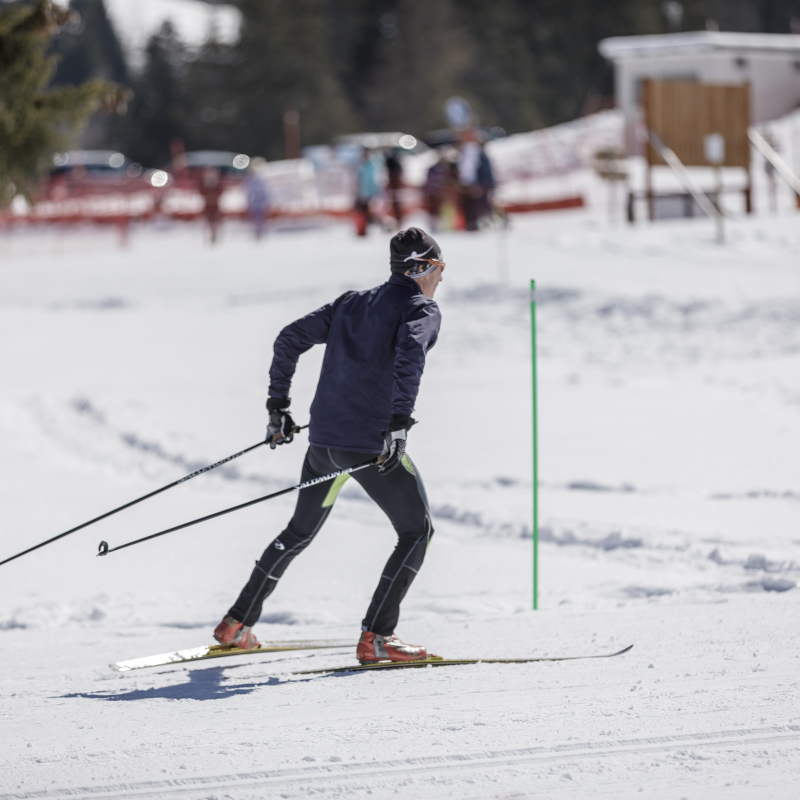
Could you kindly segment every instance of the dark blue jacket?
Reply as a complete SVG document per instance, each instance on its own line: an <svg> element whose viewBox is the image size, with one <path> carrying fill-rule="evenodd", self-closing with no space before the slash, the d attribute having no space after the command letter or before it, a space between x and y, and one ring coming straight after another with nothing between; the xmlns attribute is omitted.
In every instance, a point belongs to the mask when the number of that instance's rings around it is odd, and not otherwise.
<svg viewBox="0 0 800 800"><path fill-rule="evenodd" d="M276 340L270 374L269 394L273 397L288 397L292 378L300 355L316 344L327 344L317 391L311 407L310 442L315 446L378 454L383 448L382 430L386 430L392 414L410 415L413 411L427 352L436 343L441 319L438 304L424 295L415 280L395 273L385 284L369 290L347 292L336 300L285 327Z"/></svg>

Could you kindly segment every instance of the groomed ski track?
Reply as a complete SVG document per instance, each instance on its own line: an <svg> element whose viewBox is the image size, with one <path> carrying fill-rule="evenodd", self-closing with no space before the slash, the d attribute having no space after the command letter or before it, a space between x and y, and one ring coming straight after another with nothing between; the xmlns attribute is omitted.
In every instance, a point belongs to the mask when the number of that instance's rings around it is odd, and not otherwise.
<svg viewBox="0 0 800 800"><path fill-rule="evenodd" d="M226 797L217 793L235 791L237 797L263 797L300 798L321 793L327 796L380 797L382 792L393 793L399 779L407 791L421 780L441 783L441 798L458 797L468 800L498 795L464 794L475 781L473 773L483 771L486 779L501 770L514 769L518 776L533 778L543 767L611 756L632 756L681 750L768 749L768 744L800 751L800 725L698 732L668 736L622 739L613 741L566 743L548 746L344 764L334 763L298 768L255 771L232 775L182 777L162 780L55 789L51 791L0 794L0 800L59 800L63 798L152 798L178 796L191 799ZM547 795L548 791L537 791L535 785L525 790L524 798ZM706 759L706 754L698 754L697 758ZM651 792L648 797L660 796ZM500 795L519 797L524 795Z"/></svg>
<svg viewBox="0 0 800 800"><path fill-rule="evenodd" d="M772 218L762 194L753 217L731 217L729 243L720 248L706 219L610 227L606 216L607 185L598 188L588 209L517 220L498 245L495 231L440 236L448 267L441 293L442 335L429 357L409 449L427 484L435 533L423 567L405 599L398 635L442 655L507 658L613 652L635 641L633 651L621 658L297 677L289 672L356 663L354 650L231 658L116 674L107 665L120 659L173 652L207 642L264 548L285 525L295 501L284 497L97 559L97 540L126 541L291 485L298 480L307 442L256 451L114 517L1 567L0 589L0 798L135 797L198 800L381 800L410 797L416 800L795 800L800 797L799 670L800 493L793 478L800 441L800 271L800 218L794 207ZM386 240L381 234L357 241L348 228L277 234L256 245L231 228L217 248L204 247L196 230L135 230L124 252L108 237L14 233L0 257L0 400L2 555L12 554L239 449L264 430L264 397L271 343L283 325L348 290L378 284L386 272ZM395 537L383 514L351 479L312 546L288 569L254 630L259 639L354 638ZM540 608L531 610L530 311L529 279L540 287ZM305 422L323 354L315 349L302 357L292 392L298 420ZM488 413L503 428L480 440L463 435ZM498 253L507 252L507 284L497 280Z"/></svg>

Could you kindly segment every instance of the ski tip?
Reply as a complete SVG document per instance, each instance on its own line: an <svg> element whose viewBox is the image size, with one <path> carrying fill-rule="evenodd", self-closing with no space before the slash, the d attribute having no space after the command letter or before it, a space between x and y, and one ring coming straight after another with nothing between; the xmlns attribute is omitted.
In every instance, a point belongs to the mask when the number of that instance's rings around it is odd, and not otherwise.
<svg viewBox="0 0 800 800"><path fill-rule="evenodd" d="M623 654L628 652L632 649L634 645L632 644L614 654L615 656Z"/></svg>

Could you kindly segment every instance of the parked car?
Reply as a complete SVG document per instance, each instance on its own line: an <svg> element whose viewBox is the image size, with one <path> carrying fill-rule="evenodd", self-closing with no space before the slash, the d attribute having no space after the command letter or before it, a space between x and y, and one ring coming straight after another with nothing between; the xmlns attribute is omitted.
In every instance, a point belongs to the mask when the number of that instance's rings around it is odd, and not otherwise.
<svg viewBox="0 0 800 800"><path fill-rule="evenodd" d="M187 152L177 157L172 161L171 170L176 176L183 170L189 171L190 176L195 177L209 168L218 170L223 178L243 178L246 170L250 163L250 157L245 154L233 152L209 150Z"/></svg>
<svg viewBox="0 0 800 800"><path fill-rule="evenodd" d="M44 188L46 198L53 200L59 200L67 197L100 194L137 192L148 178L140 164L133 162L120 152L112 151L95 151L83 150L54 154L51 168Z"/></svg>
<svg viewBox="0 0 800 800"><path fill-rule="evenodd" d="M53 165L50 171L51 176L65 175L93 179L137 178L142 172L142 166L128 159L124 154L114 151L95 151L84 150L53 154Z"/></svg>

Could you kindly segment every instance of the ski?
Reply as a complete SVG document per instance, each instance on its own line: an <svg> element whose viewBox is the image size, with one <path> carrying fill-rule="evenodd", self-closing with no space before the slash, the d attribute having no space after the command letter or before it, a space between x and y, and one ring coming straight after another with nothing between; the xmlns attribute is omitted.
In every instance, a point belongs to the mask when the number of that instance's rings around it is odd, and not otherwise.
<svg viewBox="0 0 800 800"><path fill-rule="evenodd" d="M145 668L170 665L224 657L302 650L356 647L355 643L348 640L287 640L263 642L256 648L244 650L232 644L210 645L113 663L109 665L112 670L122 672Z"/></svg>
<svg viewBox="0 0 800 800"><path fill-rule="evenodd" d="M329 673L338 673L373 670L387 670L403 668L438 667L488 663L493 664L510 664L565 661L586 659L609 658L618 656L631 651L633 644L621 650L613 653L578 656L542 657L515 659L494 659L490 658L478 659L447 659L437 656L431 656L426 659L404 662L382 662L341 667L299 671L290 673L296 675L305 675Z"/></svg>

